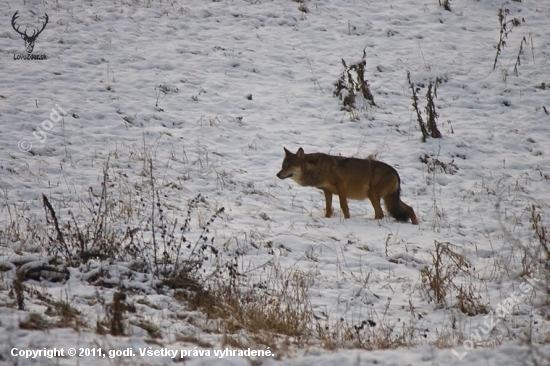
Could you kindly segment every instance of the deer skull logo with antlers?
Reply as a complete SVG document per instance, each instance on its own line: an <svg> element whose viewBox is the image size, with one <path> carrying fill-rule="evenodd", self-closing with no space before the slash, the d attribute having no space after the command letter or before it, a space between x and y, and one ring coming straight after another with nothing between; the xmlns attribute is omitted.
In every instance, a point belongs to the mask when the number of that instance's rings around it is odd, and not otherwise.
<svg viewBox="0 0 550 366"><path fill-rule="evenodd" d="M33 52L35 42L37 38L40 34L45 28L47 24L49 19L47 14L45 14L45 21L42 27L39 31L35 30L31 36L28 35L26 30L22 33L19 29L20 26L16 26L15 22L18 17L18 11L16 11L12 18L12 26L15 31L20 34L25 42L26 49L29 54Z"/></svg>

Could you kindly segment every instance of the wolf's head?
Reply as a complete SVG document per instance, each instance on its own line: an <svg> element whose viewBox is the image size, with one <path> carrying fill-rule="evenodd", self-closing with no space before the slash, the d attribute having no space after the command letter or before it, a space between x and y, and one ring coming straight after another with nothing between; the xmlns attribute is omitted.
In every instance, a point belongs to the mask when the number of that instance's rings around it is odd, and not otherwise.
<svg viewBox="0 0 550 366"><path fill-rule="evenodd" d="M302 172L302 161L304 157L304 150L301 148L299 148L296 154L292 153L284 147L285 157L282 164L282 168L277 175L278 178L283 179L290 178L300 184Z"/></svg>

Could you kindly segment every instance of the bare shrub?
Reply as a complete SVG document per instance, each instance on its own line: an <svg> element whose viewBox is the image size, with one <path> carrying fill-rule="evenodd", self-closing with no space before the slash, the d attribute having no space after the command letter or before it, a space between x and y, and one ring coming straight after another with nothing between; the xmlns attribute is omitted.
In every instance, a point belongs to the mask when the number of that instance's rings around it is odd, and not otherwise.
<svg viewBox="0 0 550 366"><path fill-rule="evenodd" d="M451 12L450 0L439 0L439 6L444 8L447 11Z"/></svg>
<svg viewBox="0 0 550 366"><path fill-rule="evenodd" d="M437 98L437 87L442 83L443 79L438 77L434 82L430 80L426 94L426 105L427 123L424 122L418 103L419 98L418 95L421 89L419 85L415 85L411 80L410 71L407 71L407 79L412 92L413 107L416 113L418 122L422 135L422 142L426 142L427 137L437 138L441 138L442 135L437 126L437 119L440 115L436 112L436 108L434 98Z"/></svg>
<svg viewBox="0 0 550 366"><path fill-rule="evenodd" d="M455 163L453 158L448 164L440 160L439 157L435 157L425 154L420 157L420 162L426 165L428 173L442 172L443 173L453 175L457 173L459 169Z"/></svg>
<svg viewBox="0 0 550 366"><path fill-rule="evenodd" d="M422 268L420 272L421 276L421 285L420 289L423 295L431 302L443 307L448 305L448 296L452 291L456 291L458 300L455 305L463 312L471 316L479 314L484 314L488 312L487 306L481 303L481 297L476 295L471 283L467 285L462 284L458 286L455 282L456 277L461 274L467 279L471 278L471 264L463 254L458 253L458 248L450 243L443 243L434 241L435 247L435 251L431 251L432 262L431 266L427 265Z"/></svg>
<svg viewBox="0 0 550 366"><path fill-rule="evenodd" d="M172 277L177 276L181 269L198 271L203 261L210 255L218 255L214 244L215 237L210 235L210 229L215 220L224 212L224 207L219 208L201 227L197 237L190 237L192 214L197 208L197 204L207 202L200 194L188 202L187 217L182 219L166 213L166 206L162 201L162 188L155 185L152 160L148 158L148 164L144 165L144 169L143 189L138 193L122 188L116 191L107 161L103 173L102 189L100 193L94 193L90 187L89 198L82 203L86 210L76 213L71 210L61 215L46 195L42 197L46 215L46 225L35 227L35 231L39 232L46 239L44 246L47 254L57 259L53 267L64 265L74 267L93 261L103 261L110 260L134 262L134 270L153 274L157 279L165 281ZM131 185L120 176L117 183L123 187ZM183 249L190 249L186 256L181 254Z"/></svg>
<svg viewBox="0 0 550 366"><path fill-rule="evenodd" d="M498 58L501 53L506 45L506 40L514 27L518 26L525 21L523 18L513 18L508 21L507 17L510 13L510 10L503 5L499 10L498 15L500 26L499 42L497 44L497 48L496 55L494 61L493 70L495 70Z"/></svg>
<svg viewBox="0 0 550 366"><path fill-rule="evenodd" d="M338 80L334 84L335 88L333 92L333 95L341 100L343 105L341 109L351 112L357 109L356 99L359 95L367 105L376 106L372 93L370 90L370 84L365 78L366 56L366 52L364 49L361 61L348 65L343 58L342 62L344 69Z"/></svg>

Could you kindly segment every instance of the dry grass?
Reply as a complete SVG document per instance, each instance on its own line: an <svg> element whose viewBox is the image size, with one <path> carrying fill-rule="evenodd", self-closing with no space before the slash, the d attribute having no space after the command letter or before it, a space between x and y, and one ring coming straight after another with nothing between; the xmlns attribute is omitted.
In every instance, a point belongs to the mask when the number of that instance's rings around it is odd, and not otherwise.
<svg viewBox="0 0 550 366"><path fill-rule="evenodd" d="M435 241L435 250L430 252L432 259L432 264L424 266L420 271L421 277L421 290L423 294L429 301L434 303L441 307L448 307L449 297L450 293L456 293L457 302L453 305L464 313L470 316L489 313L487 305L481 302L481 296L476 295L472 283L472 267L470 262L463 253L458 253L459 248L449 243L443 243ZM467 279L466 284L457 284L456 279L459 274Z"/></svg>
<svg viewBox="0 0 550 366"><path fill-rule="evenodd" d="M21 329L32 330L38 330L43 331L48 329L52 327L50 323L40 314L36 313L30 313L24 320L19 321L19 326Z"/></svg>
<svg viewBox="0 0 550 366"><path fill-rule="evenodd" d="M268 346L275 350L279 349L292 338L292 343L299 346L305 344L311 335L311 328L312 312L309 298L308 289L312 279L310 275L298 269L289 269L285 270L277 269L264 285L237 285L232 281L227 282L218 280L210 284L207 290L194 291L191 296L179 295L178 300L187 302L190 306L190 310L199 309L210 319L220 320L225 333L224 338L227 344L243 343L239 335L244 331L248 336L246 341L249 346L258 344ZM187 288L200 288L199 283L193 283L187 278ZM242 276L233 269L226 269L230 277Z"/></svg>
<svg viewBox="0 0 550 366"><path fill-rule="evenodd" d="M81 312L72 306L70 305L69 301L57 301L50 298L48 302L48 307L44 314L50 316L54 317L58 320L54 324L55 327L65 328L69 327L74 329L78 331L88 328L88 324L85 318Z"/></svg>
<svg viewBox="0 0 550 366"><path fill-rule="evenodd" d="M384 314L379 318L375 313L371 316L364 320L358 321L354 324L349 322L343 318L336 321L333 324L317 325L317 335L323 348L333 350L341 348L350 349L356 348L369 350L392 349L396 349L402 347L411 347L421 342L420 341L418 330L414 327L413 321L407 322L390 321Z"/></svg>
<svg viewBox="0 0 550 366"><path fill-rule="evenodd" d="M47 307L46 311L42 314L31 312L28 317L20 322L20 328L25 329L43 330L53 328L71 328L77 331L81 331L83 329L87 329L88 325L84 317L81 312L71 305L68 299L64 301L60 300L55 300L50 296L40 292L31 288L25 287L24 289L28 294L27 298L30 300L36 300L41 304Z"/></svg>

